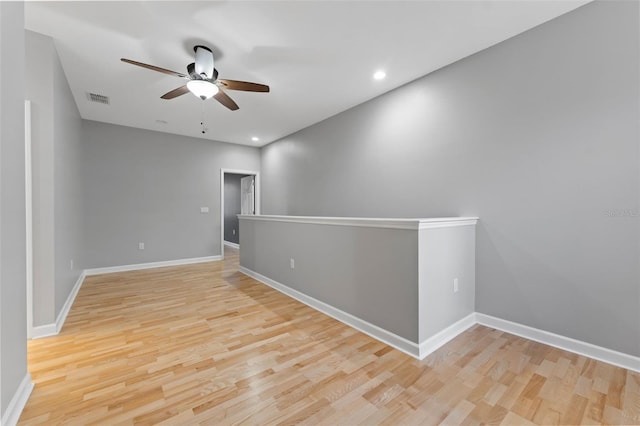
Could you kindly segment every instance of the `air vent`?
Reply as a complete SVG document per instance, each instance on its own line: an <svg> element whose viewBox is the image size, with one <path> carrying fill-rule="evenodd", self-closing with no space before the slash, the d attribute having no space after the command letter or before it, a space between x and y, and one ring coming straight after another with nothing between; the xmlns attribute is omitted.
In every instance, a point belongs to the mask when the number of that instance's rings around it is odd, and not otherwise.
<svg viewBox="0 0 640 426"><path fill-rule="evenodd" d="M87 93L88 97L88 99L92 102L108 105L110 104L109 98L107 96L93 93Z"/></svg>

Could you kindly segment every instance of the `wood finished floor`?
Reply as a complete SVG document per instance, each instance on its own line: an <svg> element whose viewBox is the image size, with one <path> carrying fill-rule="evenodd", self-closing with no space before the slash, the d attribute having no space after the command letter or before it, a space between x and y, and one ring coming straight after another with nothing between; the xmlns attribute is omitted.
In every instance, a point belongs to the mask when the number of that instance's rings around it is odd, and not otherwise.
<svg viewBox="0 0 640 426"><path fill-rule="evenodd" d="M59 336L29 341L29 367L35 386L19 424L165 424L188 425L265 424L388 425L557 424L640 424L640 378L639 374L481 326L473 327L421 362L344 325L239 273L237 250L225 250L226 261L87 277Z"/></svg>

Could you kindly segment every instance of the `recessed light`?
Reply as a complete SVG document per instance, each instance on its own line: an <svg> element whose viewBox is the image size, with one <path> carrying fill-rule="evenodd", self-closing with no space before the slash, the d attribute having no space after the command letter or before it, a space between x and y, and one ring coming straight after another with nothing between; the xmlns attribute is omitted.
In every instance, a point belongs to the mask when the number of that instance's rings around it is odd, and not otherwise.
<svg viewBox="0 0 640 426"><path fill-rule="evenodd" d="M384 71L380 70L374 73L373 78L377 80L381 80L385 78L386 77L386 73Z"/></svg>
<svg viewBox="0 0 640 426"><path fill-rule="evenodd" d="M259 140L259 138L255 136L250 139L254 142L258 142Z"/></svg>

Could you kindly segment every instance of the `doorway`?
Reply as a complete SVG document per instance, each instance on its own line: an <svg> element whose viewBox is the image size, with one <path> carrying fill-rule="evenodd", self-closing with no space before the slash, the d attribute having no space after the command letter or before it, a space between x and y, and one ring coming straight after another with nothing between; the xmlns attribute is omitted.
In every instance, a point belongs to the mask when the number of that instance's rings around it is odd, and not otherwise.
<svg viewBox="0 0 640 426"><path fill-rule="evenodd" d="M239 231L237 214L260 214L260 184L259 173L254 171L231 169L221 169L221 208L220 212L221 226L221 240L220 244L221 250L221 256L224 260L224 249L225 245L235 248L239 248Z"/></svg>

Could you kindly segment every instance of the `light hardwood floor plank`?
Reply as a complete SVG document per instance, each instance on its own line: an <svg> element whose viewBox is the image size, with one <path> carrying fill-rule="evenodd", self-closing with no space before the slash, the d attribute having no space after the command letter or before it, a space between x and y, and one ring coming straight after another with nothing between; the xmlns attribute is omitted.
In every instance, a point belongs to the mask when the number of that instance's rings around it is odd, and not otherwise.
<svg viewBox="0 0 640 426"><path fill-rule="evenodd" d="M29 370L36 385L20 419L20 424L161 424L165 425L274 424L338 425L535 424L640 424L640 374L629 371L482 326L474 326L420 362L290 298L238 272L238 250L226 247L224 261L87 277L58 336L29 341Z"/></svg>

